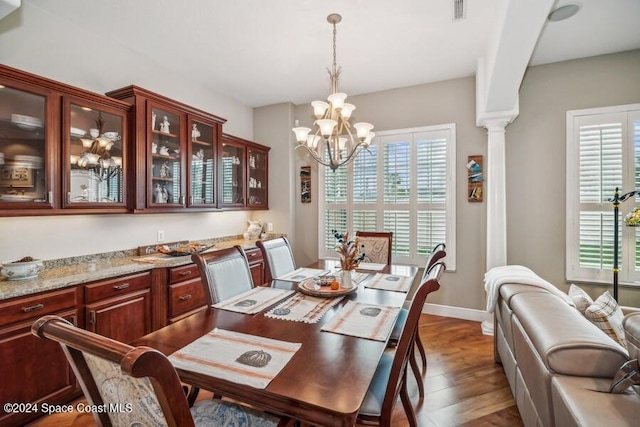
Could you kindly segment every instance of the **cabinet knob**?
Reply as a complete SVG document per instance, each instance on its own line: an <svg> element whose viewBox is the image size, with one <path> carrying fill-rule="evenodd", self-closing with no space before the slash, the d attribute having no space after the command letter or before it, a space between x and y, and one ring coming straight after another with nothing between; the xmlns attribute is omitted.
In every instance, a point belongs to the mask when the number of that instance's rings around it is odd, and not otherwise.
<svg viewBox="0 0 640 427"><path fill-rule="evenodd" d="M191 275L191 270L185 270L187 271L183 271L179 273L179 276L183 277L186 276Z"/></svg>
<svg viewBox="0 0 640 427"><path fill-rule="evenodd" d="M96 314L95 310L91 310L89 313L89 323L91 324L95 324L96 322Z"/></svg>
<svg viewBox="0 0 640 427"><path fill-rule="evenodd" d="M181 296L178 298L182 301L186 301L192 298L192 295L190 294L186 294Z"/></svg>
<svg viewBox="0 0 640 427"><path fill-rule="evenodd" d="M127 289L130 285L129 283L125 283L120 285L115 285L112 287L116 290L120 290Z"/></svg>

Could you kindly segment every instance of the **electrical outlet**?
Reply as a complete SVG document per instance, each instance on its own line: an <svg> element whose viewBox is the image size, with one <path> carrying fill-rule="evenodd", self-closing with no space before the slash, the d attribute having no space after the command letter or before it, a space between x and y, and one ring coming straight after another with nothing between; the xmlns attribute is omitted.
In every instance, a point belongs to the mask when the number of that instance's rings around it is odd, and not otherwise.
<svg viewBox="0 0 640 427"><path fill-rule="evenodd" d="M271 232L273 231L273 223L268 223L268 231Z"/></svg>
<svg viewBox="0 0 640 427"><path fill-rule="evenodd" d="M165 234L164 230L158 230L157 233L157 242L164 242L165 238Z"/></svg>

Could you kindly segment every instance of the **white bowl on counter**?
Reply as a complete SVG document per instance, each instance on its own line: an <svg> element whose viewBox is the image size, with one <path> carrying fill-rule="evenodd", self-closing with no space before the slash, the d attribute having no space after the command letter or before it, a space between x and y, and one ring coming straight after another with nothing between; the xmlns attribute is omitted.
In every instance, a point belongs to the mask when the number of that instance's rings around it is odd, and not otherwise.
<svg viewBox="0 0 640 427"><path fill-rule="evenodd" d="M37 259L30 261L20 262L16 261L12 262L3 262L0 274L10 280L25 280L37 278L39 274L44 270L44 265L42 261Z"/></svg>

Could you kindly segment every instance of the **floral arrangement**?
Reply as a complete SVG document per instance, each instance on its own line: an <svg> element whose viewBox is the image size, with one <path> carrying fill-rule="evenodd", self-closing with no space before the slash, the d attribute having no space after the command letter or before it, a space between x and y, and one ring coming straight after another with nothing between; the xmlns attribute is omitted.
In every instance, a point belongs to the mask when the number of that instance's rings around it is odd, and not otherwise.
<svg viewBox="0 0 640 427"><path fill-rule="evenodd" d="M626 225L635 227L640 225L640 208L635 208L635 209L624 217L625 226Z"/></svg>
<svg viewBox="0 0 640 427"><path fill-rule="evenodd" d="M332 230L334 236L338 242L336 246L336 250L340 255L340 261L342 270L352 270L356 269L365 256L364 252L360 253L359 249L364 247L364 245L359 245L359 241L357 237L351 241L349 238L349 233L345 232L344 234L340 233L336 230Z"/></svg>

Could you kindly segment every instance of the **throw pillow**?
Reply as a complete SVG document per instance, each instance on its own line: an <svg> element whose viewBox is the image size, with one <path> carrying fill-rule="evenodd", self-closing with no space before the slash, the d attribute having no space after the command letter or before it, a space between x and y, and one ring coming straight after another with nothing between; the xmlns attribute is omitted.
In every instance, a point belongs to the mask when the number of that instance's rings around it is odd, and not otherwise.
<svg viewBox="0 0 640 427"><path fill-rule="evenodd" d="M605 291L596 301L585 310L585 317L609 336L621 345L626 348L626 343L624 330L622 324L624 316L621 309L615 299L611 296L609 292Z"/></svg>
<svg viewBox="0 0 640 427"><path fill-rule="evenodd" d="M591 297L582 289L574 284L571 284L568 293L569 296L574 303L577 309L584 315L586 309L594 303Z"/></svg>

